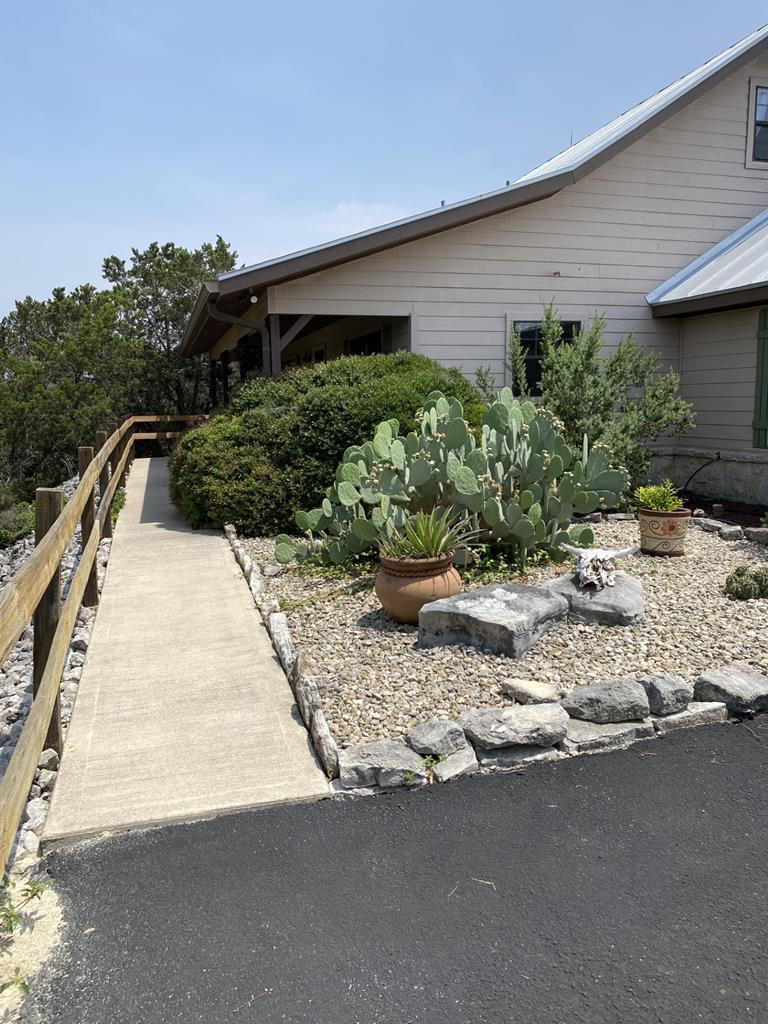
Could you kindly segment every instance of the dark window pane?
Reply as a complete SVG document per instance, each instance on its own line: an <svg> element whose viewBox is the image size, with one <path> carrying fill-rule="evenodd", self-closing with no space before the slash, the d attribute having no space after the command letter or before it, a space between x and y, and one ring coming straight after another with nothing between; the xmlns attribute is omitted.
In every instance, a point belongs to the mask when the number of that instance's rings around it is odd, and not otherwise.
<svg viewBox="0 0 768 1024"><path fill-rule="evenodd" d="M541 392L540 384L542 368L542 325L540 321L514 321L513 328L520 337L521 346L525 355L525 367L527 387L531 395L538 396ZM561 321L563 342L571 342L581 330L581 323L577 321Z"/></svg>
<svg viewBox="0 0 768 1024"><path fill-rule="evenodd" d="M764 161L768 161L768 126L758 125L755 129L753 156L753 160Z"/></svg>
<svg viewBox="0 0 768 1024"><path fill-rule="evenodd" d="M368 355L382 352L382 332L379 330L366 335L349 340L349 355Z"/></svg>
<svg viewBox="0 0 768 1024"><path fill-rule="evenodd" d="M756 110L755 115L756 121L768 121L768 88L764 87L758 87L756 95Z"/></svg>

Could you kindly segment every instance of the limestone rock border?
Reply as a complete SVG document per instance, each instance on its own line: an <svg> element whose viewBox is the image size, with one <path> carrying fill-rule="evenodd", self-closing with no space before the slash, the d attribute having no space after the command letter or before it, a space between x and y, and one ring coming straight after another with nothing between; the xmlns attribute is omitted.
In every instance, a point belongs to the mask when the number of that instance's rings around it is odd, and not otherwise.
<svg viewBox="0 0 768 1024"><path fill-rule="evenodd" d="M502 748L488 751L474 746L474 756L468 756L461 750L425 769L425 775L416 778L412 772L404 772L398 782L384 786L373 784L347 789L340 778L340 751L328 726L316 677L307 672L304 653L292 638L286 615L281 612L278 601L267 594L261 567L249 556L230 523L223 527L235 558L245 577L291 686L300 713L330 781L330 792L333 798L344 799L391 792L394 785L416 788L428 782L443 782L463 774L493 774L523 770L533 764L626 748L638 741L660 737L678 729L710 724L729 724L739 717L730 716L725 702L703 702L695 696L685 709L666 716L652 715L642 720L604 725L570 718L571 734L558 746ZM401 745L410 755L414 752L412 747L393 740L381 740L355 748L362 751L375 744ZM464 757L466 763L448 772L450 758ZM473 745L467 737L467 747L471 753ZM533 702L530 707L542 708L542 704ZM576 737L580 729L585 735Z"/></svg>
<svg viewBox="0 0 768 1024"><path fill-rule="evenodd" d="M286 615L280 610L279 602L266 594L263 575L260 566L248 554L239 539L235 527L227 523L224 530L236 560L249 586L253 600L261 615L281 664L290 683L299 712L310 735L318 756L329 779L339 778L339 749L332 735L324 713L320 691L315 677L307 672L305 659L299 646L295 644L291 635Z"/></svg>

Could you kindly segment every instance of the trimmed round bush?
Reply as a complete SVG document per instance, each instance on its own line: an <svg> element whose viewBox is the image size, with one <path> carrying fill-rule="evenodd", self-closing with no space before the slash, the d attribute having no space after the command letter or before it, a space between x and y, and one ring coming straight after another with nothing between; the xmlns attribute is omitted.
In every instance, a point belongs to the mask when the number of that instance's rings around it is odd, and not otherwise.
<svg viewBox="0 0 768 1024"><path fill-rule="evenodd" d="M369 436L383 419L395 418L408 427L414 423L414 413L434 390L455 395L462 403L471 426L480 426L485 407L478 392L457 369L444 367L425 356L405 352L386 355L344 357L325 364L288 370L281 378L257 378L240 388L230 409L182 437L171 459L172 492L179 509L193 526L232 524L252 536L295 531L294 512L318 504L345 449Z"/></svg>

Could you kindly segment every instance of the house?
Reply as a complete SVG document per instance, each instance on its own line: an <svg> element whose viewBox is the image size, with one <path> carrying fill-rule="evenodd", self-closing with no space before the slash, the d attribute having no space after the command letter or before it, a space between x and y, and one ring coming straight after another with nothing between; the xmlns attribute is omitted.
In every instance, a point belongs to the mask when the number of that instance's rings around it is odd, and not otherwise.
<svg viewBox="0 0 768 1024"><path fill-rule="evenodd" d="M697 425L690 433L674 438L660 453L657 468L683 485L695 470L697 491L768 505L768 26L762 28L503 189L316 247L225 274L202 287L182 343L186 355L208 352L226 393L230 367L237 361L241 372L276 373L285 365L332 358L340 354L412 349L473 375L480 365L490 366L500 384L504 379L504 355L511 327L519 328L533 362L543 304L552 299L572 330L600 311L606 314L608 346L630 332L681 373L683 394L697 409Z"/></svg>

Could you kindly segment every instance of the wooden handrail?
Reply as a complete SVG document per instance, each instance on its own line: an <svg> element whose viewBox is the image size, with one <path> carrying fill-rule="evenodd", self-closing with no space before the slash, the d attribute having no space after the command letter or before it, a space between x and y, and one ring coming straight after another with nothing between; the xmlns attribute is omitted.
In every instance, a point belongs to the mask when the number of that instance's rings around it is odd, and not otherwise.
<svg viewBox="0 0 768 1024"><path fill-rule="evenodd" d="M102 491L96 516L85 543L52 637L43 647L46 652L45 666L36 666L35 676L38 680L32 704L20 736L0 784L0 875L7 862L37 765L57 704L60 682L78 612L93 574L100 539L107 533L114 496L132 462L135 441L162 439L180 436L181 431L135 432L136 423L184 421L198 417L156 415L141 415L126 418L101 446L84 470L75 492L19 570L0 592L0 667L33 617L51 582L60 570L61 560L84 513L89 524L88 505L92 506L97 480Z"/></svg>
<svg viewBox="0 0 768 1024"><path fill-rule="evenodd" d="M132 425L133 419L129 418L111 436L90 464L73 495L51 529L16 574L0 593L0 667L30 620L64 553L74 532L100 472L105 465L113 449Z"/></svg>

